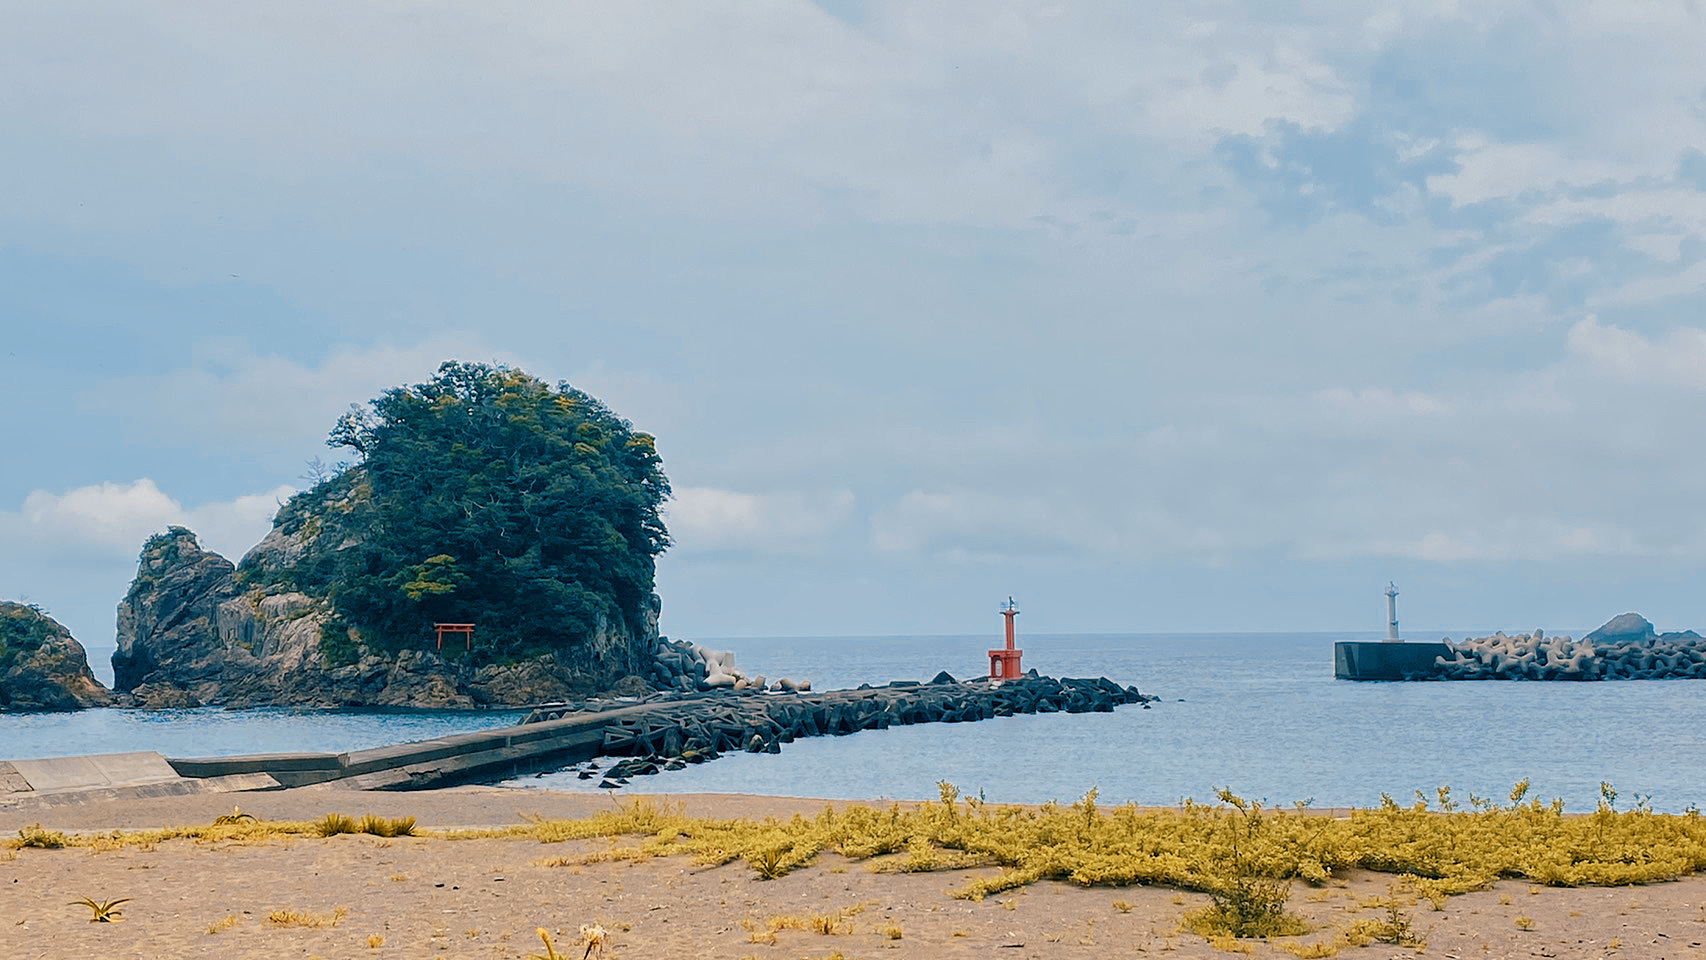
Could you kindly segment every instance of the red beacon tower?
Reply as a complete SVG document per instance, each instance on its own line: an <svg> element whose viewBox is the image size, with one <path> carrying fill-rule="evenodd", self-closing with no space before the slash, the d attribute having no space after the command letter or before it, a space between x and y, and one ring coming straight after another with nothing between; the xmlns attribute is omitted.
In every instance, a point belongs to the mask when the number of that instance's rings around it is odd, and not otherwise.
<svg viewBox="0 0 1706 960"><path fill-rule="evenodd" d="M990 650L990 680L1016 679L1022 676L1021 658L1022 650L1015 648L1015 618L1020 612L1011 595L1001 611L1005 621L1005 648Z"/></svg>

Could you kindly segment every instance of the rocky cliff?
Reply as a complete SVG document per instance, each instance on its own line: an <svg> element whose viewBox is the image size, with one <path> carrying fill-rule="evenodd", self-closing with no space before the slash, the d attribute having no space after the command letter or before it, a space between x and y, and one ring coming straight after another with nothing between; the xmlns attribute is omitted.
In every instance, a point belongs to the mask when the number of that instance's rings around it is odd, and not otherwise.
<svg viewBox="0 0 1706 960"><path fill-rule="evenodd" d="M32 605L0 601L0 711L10 712L76 709L110 704L113 699L109 691L96 680L90 671L85 650L64 626Z"/></svg>
<svg viewBox="0 0 1706 960"><path fill-rule="evenodd" d="M338 548L351 533L335 523L281 523L237 565L200 547L192 531L175 526L145 543L135 581L118 610L118 649L113 658L116 689L133 693L144 706L261 705L460 707L522 705L581 696L615 687L624 677L645 672L658 645L656 597L646 621L636 626L602 620L592 635L565 652L552 652L511 662L476 664L456 655L454 638L444 656L426 649L378 650L338 619L329 600L291 589L292 571L315 551Z"/></svg>

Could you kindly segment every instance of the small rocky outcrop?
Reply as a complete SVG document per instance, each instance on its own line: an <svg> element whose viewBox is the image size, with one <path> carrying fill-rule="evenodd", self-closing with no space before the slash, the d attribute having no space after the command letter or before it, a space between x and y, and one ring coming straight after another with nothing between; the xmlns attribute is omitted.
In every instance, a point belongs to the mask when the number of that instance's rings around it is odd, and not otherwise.
<svg viewBox="0 0 1706 960"><path fill-rule="evenodd" d="M0 601L0 712L69 710L108 705L114 702L111 693L95 679L89 667L85 649L64 626L33 605Z"/></svg>
<svg viewBox="0 0 1706 960"><path fill-rule="evenodd" d="M143 546L137 575L117 611L117 648L112 657L115 689L129 692L146 685L158 696L171 696L164 692L175 687L197 700L206 701L196 690L213 696L224 683L230 653L217 632L220 605L238 596L234 565L223 556L201 549L193 532L182 526L171 526L167 532L150 537Z"/></svg>

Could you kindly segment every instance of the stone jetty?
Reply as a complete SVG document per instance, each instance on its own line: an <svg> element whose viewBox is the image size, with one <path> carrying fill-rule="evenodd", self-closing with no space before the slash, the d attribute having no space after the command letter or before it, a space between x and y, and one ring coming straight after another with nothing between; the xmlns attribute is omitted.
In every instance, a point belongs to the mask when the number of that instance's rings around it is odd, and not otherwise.
<svg viewBox="0 0 1706 960"><path fill-rule="evenodd" d="M884 686L812 693L725 689L690 693L660 692L636 699L569 702L539 706L519 725L343 753L290 753L197 758L164 758L153 755L56 758L0 767L0 803L72 803L92 790L104 797L184 792L227 791L316 785L327 789L404 790L503 780L528 773L565 768L601 757L616 757L600 785L620 786L631 777L702 762L731 751L779 752L782 744L804 736L841 735L914 723L974 721L1018 714L1108 712L1123 704L1147 705L1157 698L1106 679L1057 679L1032 675L1008 681L958 681L944 672L929 682L897 681Z"/></svg>
<svg viewBox="0 0 1706 960"><path fill-rule="evenodd" d="M1122 704L1147 704L1156 698L1106 679L1060 679L1032 676L1007 681L960 683L944 673L928 684L902 680L885 686L818 693L693 695L659 703L657 708L617 718L604 727L600 755L625 758L604 771L601 786L618 787L630 778L708 761L732 751L778 753L782 745L800 737L840 735L917 723L974 721L1021 714L1107 712ZM538 722L562 718L596 707L555 705L535 710L528 720ZM583 780L598 774L591 765L581 771Z"/></svg>

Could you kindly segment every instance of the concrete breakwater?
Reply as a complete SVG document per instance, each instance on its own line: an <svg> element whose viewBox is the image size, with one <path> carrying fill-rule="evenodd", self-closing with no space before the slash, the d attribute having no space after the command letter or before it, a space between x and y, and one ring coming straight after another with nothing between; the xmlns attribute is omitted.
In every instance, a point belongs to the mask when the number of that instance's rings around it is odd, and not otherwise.
<svg viewBox="0 0 1706 960"><path fill-rule="evenodd" d="M0 765L0 803L73 804L82 795L115 796L316 786L328 789L405 790L501 780L528 773L562 768L603 756L622 756L627 777L706 760L732 750L778 752L781 744L801 736L836 735L909 723L970 721L1023 713L1111 711L1118 705L1157 699L1106 679L1082 680L1030 677L1004 682L958 682L944 673L928 684L902 680L886 686L816 693L762 693L755 690L653 694L638 701L590 701L540 706L520 725L342 753L288 753L196 758L162 758L158 754L59 758ZM614 787L626 778L615 767L606 774Z"/></svg>
<svg viewBox="0 0 1706 960"><path fill-rule="evenodd" d="M1339 642L1335 647L1335 676L1346 680L1596 680L1706 679L1706 639L1692 631L1658 634L1650 622L1636 613L1621 614L1578 641L1567 635L1548 635L1544 630L1508 635L1502 632L1455 642L1448 637L1437 643Z"/></svg>
<svg viewBox="0 0 1706 960"><path fill-rule="evenodd" d="M604 771L601 786L618 787L632 778L711 760L728 751L780 753L781 745L800 737L839 735L917 723L974 721L1020 714L1110 712L1119 704L1143 704L1156 698L1105 679L1059 679L1035 676L999 682L958 683L943 673L928 685L903 680L886 686L808 694L723 696L665 703L655 710L623 716L604 728L600 754L625 758ZM566 706L536 710L529 720L542 720L574 714ZM580 774L584 780L598 775L596 764L585 764Z"/></svg>
<svg viewBox="0 0 1706 960"><path fill-rule="evenodd" d="M1452 680L1501 679L1554 680L1706 679L1706 638L1657 639L1606 643L1572 640L1569 636L1548 637L1538 632L1508 636L1502 633L1450 644L1452 656L1436 658L1437 677Z"/></svg>

